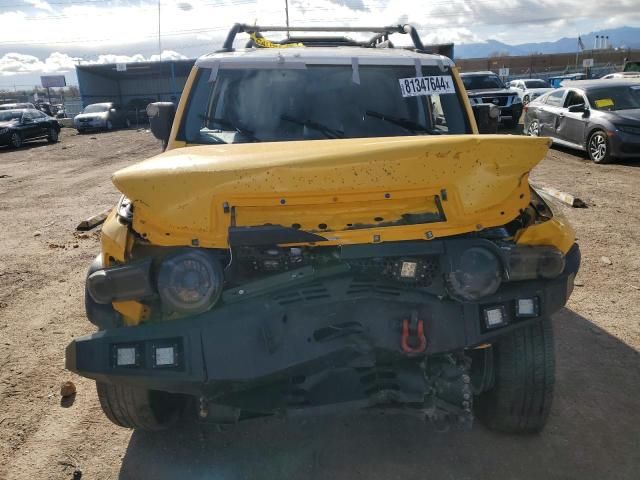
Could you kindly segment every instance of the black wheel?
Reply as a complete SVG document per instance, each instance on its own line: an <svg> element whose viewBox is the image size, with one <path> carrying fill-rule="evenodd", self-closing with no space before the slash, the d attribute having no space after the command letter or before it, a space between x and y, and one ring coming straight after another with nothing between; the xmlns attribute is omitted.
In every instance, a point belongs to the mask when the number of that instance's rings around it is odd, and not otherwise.
<svg viewBox="0 0 640 480"><path fill-rule="evenodd" d="M59 138L59 132L53 127L51 127L48 134L47 139L49 143L54 143L58 142Z"/></svg>
<svg viewBox="0 0 640 480"><path fill-rule="evenodd" d="M512 433L537 433L545 426L552 403L555 377L555 365L551 319L546 318L502 336L491 348L493 368L492 376L493 384L492 388L478 395L475 402L476 417L490 429Z"/></svg>
<svg viewBox="0 0 640 480"><path fill-rule="evenodd" d="M15 132L11 134L10 141L10 145L14 148L20 148L23 144L23 139L21 134L17 132Z"/></svg>
<svg viewBox="0 0 640 480"><path fill-rule="evenodd" d="M608 138L605 132L598 130L591 134L587 143L587 152L591 160L597 163L602 164L611 162L610 150L610 146Z"/></svg>
<svg viewBox="0 0 640 480"><path fill-rule="evenodd" d="M528 136L535 136L535 137L539 136L540 132L540 128L539 123L537 120L532 120L528 127L526 132Z"/></svg>
<svg viewBox="0 0 640 480"><path fill-rule="evenodd" d="M100 382L96 382L97 392L101 407L105 415L115 424L122 427L150 431L164 430L174 425L184 410L186 403L186 396L139 388L126 385L114 385Z"/></svg>

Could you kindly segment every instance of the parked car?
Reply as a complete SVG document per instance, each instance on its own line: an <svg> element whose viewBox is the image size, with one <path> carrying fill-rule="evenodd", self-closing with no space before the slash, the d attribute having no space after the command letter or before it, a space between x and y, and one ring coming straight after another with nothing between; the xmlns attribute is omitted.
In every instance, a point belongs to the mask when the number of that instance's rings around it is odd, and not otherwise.
<svg viewBox="0 0 640 480"><path fill-rule="evenodd" d="M520 79L509 82L511 88L515 89L524 106L528 103L541 95L550 91L553 89L547 81L542 79Z"/></svg>
<svg viewBox="0 0 640 480"><path fill-rule="evenodd" d="M607 163L616 158L640 157L640 84L631 80L614 80L599 80L576 81L542 96L529 104L525 109L524 131L531 136L544 136L552 138L554 143L585 151L595 163Z"/></svg>
<svg viewBox="0 0 640 480"><path fill-rule="evenodd" d="M74 117L74 125L78 132L82 133L89 130L111 130L115 128L128 128L130 125L130 121L118 105L112 102L91 104L85 107L81 113Z"/></svg>
<svg viewBox="0 0 640 480"><path fill-rule="evenodd" d="M0 145L7 145L15 148L19 148L27 141L46 138L51 143L57 142L59 138L60 126L56 120L35 109L12 109L0 111Z"/></svg>
<svg viewBox="0 0 640 480"><path fill-rule="evenodd" d="M35 105L31 103L8 103L6 104L1 104L0 107L0 111L4 110L25 109L36 109Z"/></svg>
<svg viewBox="0 0 640 480"><path fill-rule="evenodd" d="M90 268L86 283L86 314L101 332L75 339L66 349L66 368L95 380L102 410L115 425L144 430L162 430L189 414L210 422L232 422L269 415L298 415L354 409L409 411L426 420L470 426L474 415L496 430L533 433L543 428L551 406L554 376L554 353L550 316L561 309L571 293L580 258L573 231L529 185L528 173L548 152L548 139L479 134L453 60L429 53L411 25L377 29L372 41L360 42L318 35L282 41L303 42L304 46L233 49L235 35L261 27L236 24L221 51L198 58L178 110L172 102L151 103L148 108L152 133L168 147L164 153L115 173L111 179L124 195L103 224L101 251ZM415 49L371 48L394 34L411 36ZM262 45L275 44L255 35Z"/></svg>
<svg viewBox="0 0 640 480"><path fill-rule="evenodd" d="M626 72L616 72L608 74L600 78L605 80L612 79L640 79L640 71L630 71Z"/></svg>
<svg viewBox="0 0 640 480"><path fill-rule="evenodd" d="M518 124L523 108L522 100L516 92L505 85L498 75L490 71L483 72L473 72L463 73L460 75L465 87L467 94L472 105L475 104L488 103L497 106L500 110L500 121L504 123L508 128L513 128Z"/></svg>

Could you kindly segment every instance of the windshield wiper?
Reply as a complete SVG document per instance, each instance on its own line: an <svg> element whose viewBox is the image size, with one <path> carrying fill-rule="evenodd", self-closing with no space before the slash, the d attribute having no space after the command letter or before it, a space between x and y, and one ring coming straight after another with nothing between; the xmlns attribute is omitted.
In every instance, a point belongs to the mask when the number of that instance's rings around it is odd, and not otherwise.
<svg viewBox="0 0 640 480"><path fill-rule="evenodd" d="M436 130L430 129L416 122L409 119L401 118L396 117L380 113L375 111L368 110L364 112L366 116L370 116L393 124L401 127L413 133L421 132L425 132L431 134L441 134L441 132Z"/></svg>
<svg viewBox="0 0 640 480"><path fill-rule="evenodd" d="M237 123L234 123L228 120L220 118L213 117L209 117L204 115L199 115L203 120L208 123L210 122L217 123L225 127L231 128L233 130L248 138L254 142L260 142L261 140L255 136L253 132L249 130L245 127Z"/></svg>
<svg viewBox="0 0 640 480"><path fill-rule="evenodd" d="M280 118L285 121L286 121L310 128L321 132L328 138L336 139L340 138L344 138L344 132L340 130L334 129L310 120L300 120L290 116L286 115L282 115Z"/></svg>

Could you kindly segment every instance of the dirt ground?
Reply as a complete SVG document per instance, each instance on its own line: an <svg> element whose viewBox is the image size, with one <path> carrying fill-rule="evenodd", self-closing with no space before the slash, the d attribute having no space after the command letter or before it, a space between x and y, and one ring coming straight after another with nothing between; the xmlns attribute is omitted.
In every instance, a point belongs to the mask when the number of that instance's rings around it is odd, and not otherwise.
<svg viewBox="0 0 640 480"><path fill-rule="evenodd" d="M99 249L99 234L79 235L73 230L79 221L116 203L118 194L108 179L113 171L159 152L161 146L147 132L134 130L79 136L65 128L60 144L34 143L17 151L0 148L0 479L71 479L75 470L81 471L83 479L139 478L248 479L457 479L636 479L640 470L640 355L640 162L596 167L579 154L553 149L533 173L533 180L582 197L589 204L587 209L562 209L577 230L584 261L570 305L554 318L557 355L557 388L548 428L538 436L511 436L495 434L476 424L471 432L438 433L412 418L385 416L342 417L301 420L267 419L223 429L193 425L168 434L134 433L111 425L100 410L93 383L64 371L64 348L72 338L93 331L83 314L83 285L86 268ZM72 379L79 390L73 402L61 402L60 383Z"/></svg>

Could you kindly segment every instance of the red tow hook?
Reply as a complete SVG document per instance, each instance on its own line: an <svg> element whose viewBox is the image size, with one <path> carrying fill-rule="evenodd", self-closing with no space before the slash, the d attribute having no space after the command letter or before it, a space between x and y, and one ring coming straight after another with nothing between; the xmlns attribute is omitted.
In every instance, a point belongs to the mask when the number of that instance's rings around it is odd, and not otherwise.
<svg viewBox="0 0 640 480"><path fill-rule="evenodd" d="M427 341L424 332L424 325L423 320L418 320L417 313L413 312L410 320L404 319L402 323L401 346L403 352L409 354L418 354L423 353L426 349ZM412 344L417 345L413 347L410 343L410 338Z"/></svg>

